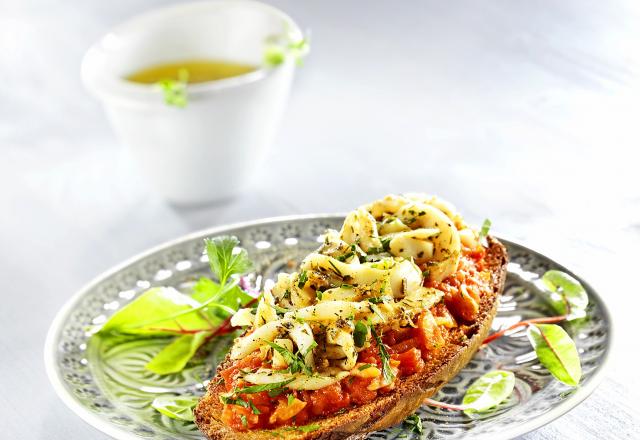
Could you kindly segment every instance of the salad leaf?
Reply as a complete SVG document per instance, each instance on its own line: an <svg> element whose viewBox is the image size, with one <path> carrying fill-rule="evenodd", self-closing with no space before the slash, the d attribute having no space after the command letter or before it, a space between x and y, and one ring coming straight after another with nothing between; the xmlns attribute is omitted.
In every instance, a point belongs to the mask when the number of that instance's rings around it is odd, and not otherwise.
<svg viewBox="0 0 640 440"><path fill-rule="evenodd" d="M582 374L579 355L574 342L565 331L562 327L554 324L538 324L529 327L528 332L528 336L539 360L550 372L555 378L564 383L571 386L578 386Z"/></svg>
<svg viewBox="0 0 640 440"><path fill-rule="evenodd" d="M152 408L173 419L188 421L194 421L193 411L194 407L198 404L199 397L183 396L162 396L154 399L151 404Z"/></svg>
<svg viewBox="0 0 640 440"><path fill-rule="evenodd" d="M415 413L406 418L403 423L403 426L408 429L412 432L419 434L423 434L423 427L421 418Z"/></svg>
<svg viewBox="0 0 640 440"><path fill-rule="evenodd" d="M183 294L172 288L164 287L154 287L143 293L136 299L112 315L108 321L103 325L99 332L103 334L111 332L128 334L149 335L161 335L176 334L182 331L205 330L212 329L210 324L200 313L188 313L202 304L188 296Z"/></svg>
<svg viewBox="0 0 640 440"><path fill-rule="evenodd" d="M589 301L588 296L584 288L576 279L565 273L557 270L549 270L541 278L543 284L548 290L548 297L549 301L556 312L567 315L567 320L572 320L582 318L586 316L586 309Z"/></svg>
<svg viewBox="0 0 640 440"><path fill-rule="evenodd" d="M185 335L175 338L175 340L165 347L146 364L145 368L154 373L162 375L180 372L197 351L206 341L211 332L206 332L202 331L191 335Z"/></svg>
<svg viewBox="0 0 640 440"><path fill-rule="evenodd" d="M476 380L467 390L463 398L463 405L465 408L464 412L468 415L477 412L485 412L496 406L508 398L512 393L515 386L515 376L513 372L508 371L496 370L485 374Z"/></svg>
<svg viewBox="0 0 640 440"><path fill-rule="evenodd" d="M235 236L221 236L209 239L205 239L205 247L212 272L217 275L221 285L225 285L229 277L235 274L240 275L249 271L252 267L252 263L246 250L241 248L237 248L239 241Z"/></svg>

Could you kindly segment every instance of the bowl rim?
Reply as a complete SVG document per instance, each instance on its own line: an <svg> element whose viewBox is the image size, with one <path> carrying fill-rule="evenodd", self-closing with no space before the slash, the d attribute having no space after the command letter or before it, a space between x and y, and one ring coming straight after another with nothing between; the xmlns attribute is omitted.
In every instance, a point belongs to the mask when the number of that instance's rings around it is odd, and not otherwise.
<svg viewBox="0 0 640 440"><path fill-rule="evenodd" d="M197 13L204 10L223 8L229 6L235 7L242 6L258 9L282 19L292 36L296 38L302 38L303 34L296 22L287 14L273 6L254 0L200 0L154 8L134 16L112 27L90 46L85 53L81 62L80 75L85 88L93 95L102 100L114 100L124 102L142 104L163 104L162 100L158 99L159 94L152 84L138 84L120 77L105 73L100 67L107 46L119 33L125 33L144 25L145 23L176 14ZM251 84L264 80L285 68L293 68L294 62L290 59L285 59L283 63L277 66L270 67L261 65L254 70L240 75L213 81L209 81L188 85L188 92L190 97L199 97L205 95L215 94L226 90Z"/></svg>

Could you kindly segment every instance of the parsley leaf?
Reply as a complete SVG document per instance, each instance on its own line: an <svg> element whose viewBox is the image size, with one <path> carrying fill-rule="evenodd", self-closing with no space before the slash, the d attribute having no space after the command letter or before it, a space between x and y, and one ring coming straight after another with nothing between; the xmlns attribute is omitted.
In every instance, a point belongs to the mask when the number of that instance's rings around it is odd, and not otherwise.
<svg viewBox="0 0 640 440"><path fill-rule="evenodd" d="M230 276L235 274L240 275L246 273L252 268L252 264L245 249L239 248L239 251L234 252L234 250L239 244L239 240L233 236L222 236L209 239L205 239L205 246L210 265L212 272L218 276L221 285L225 284Z"/></svg>

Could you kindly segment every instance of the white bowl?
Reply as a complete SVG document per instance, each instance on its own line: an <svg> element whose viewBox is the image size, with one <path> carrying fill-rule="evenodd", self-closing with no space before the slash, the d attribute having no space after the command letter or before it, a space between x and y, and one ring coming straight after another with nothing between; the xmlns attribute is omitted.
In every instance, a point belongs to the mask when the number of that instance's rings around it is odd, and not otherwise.
<svg viewBox="0 0 640 440"><path fill-rule="evenodd" d="M160 193L174 203L195 204L228 198L242 189L261 162L274 136L288 97L296 64L290 59L275 68L262 68L246 74L221 80L189 85L187 89L188 103L184 109L165 104L162 92L150 85L137 84L123 79L127 75L143 68L162 63L193 59L227 60L258 66L262 65L265 41L269 36L290 35L296 39L303 38L300 29L286 14L270 6L249 0L223 0L181 4L154 10L131 19L108 33L89 49L82 62L82 77L87 89L101 100L118 137L129 147L145 173Z"/></svg>

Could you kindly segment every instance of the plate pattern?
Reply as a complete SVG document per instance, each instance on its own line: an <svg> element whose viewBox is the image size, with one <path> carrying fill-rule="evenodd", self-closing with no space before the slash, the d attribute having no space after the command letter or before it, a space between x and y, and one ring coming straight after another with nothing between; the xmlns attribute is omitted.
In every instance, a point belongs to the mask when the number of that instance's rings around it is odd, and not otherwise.
<svg viewBox="0 0 640 440"><path fill-rule="evenodd" d="M207 359L194 363L179 374L159 376L145 370L144 365L162 346L161 342L155 347L145 343L142 351L135 341L90 341L91 327L102 323L113 313L151 286L169 285L185 289L200 276L209 273L207 260L203 253L203 237L219 234L232 234L238 237L257 267L250 280L257 285L281 271L291 270L303 256L318 245L318 237L328 228L338 228L343 220L340 216L278 219L204 231L153 250L98 279L73 298L52 327L47 344L48 373L73 410L98 427L121 439L145 438L150 439L202 438L193 424L172 420L150 408L151 400L160 395L185 394L200 395L230 341L221 340ZM610 346L610 323L606 310L596 293L585 283L590 299L588 317L581 322L564 325L577 343L583 367L583 377L580 388L570 388L558 382L539 364L523 330L495 342L478 352L472 361L433 398L444 402L459 403L466 389L476 378L488 371L499 368L513 371L516 376L516 389L511 398L490 414L471 418L463 414L440 409L424 407L418 411L425 429L421 437L425 439L472 437L510 438L533 429L565 412L584 398L595 385ZM525 318L549 315L551 311L533 282L548 269L566 270L549 259L519 245L504 240L511 258L505 289L493 329L498 329ZM405 438L410 434L397 427L370 434L371 439L387 440Z"/></svg>

